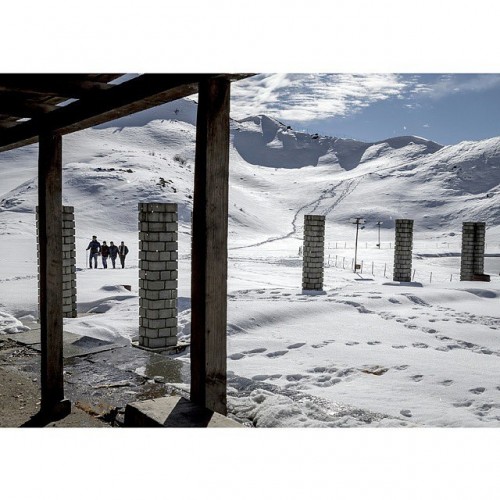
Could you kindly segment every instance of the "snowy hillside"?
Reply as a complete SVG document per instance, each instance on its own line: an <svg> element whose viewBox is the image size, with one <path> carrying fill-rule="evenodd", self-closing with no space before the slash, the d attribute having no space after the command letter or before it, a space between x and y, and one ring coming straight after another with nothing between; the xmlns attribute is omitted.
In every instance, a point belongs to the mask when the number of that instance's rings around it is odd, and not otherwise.
<svg viewBox="0 0 500 500"><path fill-rule="evenodd" d="M500 249L500 138L443 147L420 137L406 136L370 143L298 132L268 116L259 115L231 122L230 176L228 354L230 406L234 413L261 426L399 425L496 426L500 420L500 336L498 256ZM183 99L131 117L63 137L63 203L75 206L77 249L78 308L89 315L64 321L67 329L102 339L131 338L137 334L137 202L177 202L179 206L179 337L190 338L190 234L195 146L196 102ZM0 272L0 332L22 327L17 319L37 315L36 268L34 209L37 203L37 146L0 154L0 250L3 262ZM326 214L326 246L325 295L302 295L300 248L304 213ZM461 224L467 219L487 222L487 272L493 274L491 283L458 283ZM406 287L391 283L395 218L406 217L415 219L414 284ZM85 249L93 233L101 240L125 241L131 250L126 270L87 270ZM358 255L365 268L359 276L349 269L353 255L354 230L349 218L356 216L366 218ZM382 221L381 248L376 248L378 221ZM132 293L124 292L118 285L133 284ZM188 362L188 354L178 358Z"/></svg>
<svg viewBox="0 0 500 500"><path fill-rule="evenodd" d="M461 221L468 218L484 220L494 233L500 222L500 206L497 201L500 181L500 138L445 147L421 138L410 136L392 138L374 143L327 137L296 131L267 116L260 115L231 123L231 230L258 243L265 236L283 236L299 228L302 214L313 211L327 215L327 221L334 225L345 226L351 216L364 216L367 220L367 231L374 228L368 221L383 221L385 230L393 228L393 218L413 217L418 231L460 231ZM113 223L126 230L136 201L177 201L181 207L180 220L188 224L190 219L193 176L196 102L183 100L69 136L64 138L64 199L78 210L91 200L114 214ZM0 210L13 212L32 212L36 203L36 145L0 155L0 168L5 172L0 189Z"/></svg>

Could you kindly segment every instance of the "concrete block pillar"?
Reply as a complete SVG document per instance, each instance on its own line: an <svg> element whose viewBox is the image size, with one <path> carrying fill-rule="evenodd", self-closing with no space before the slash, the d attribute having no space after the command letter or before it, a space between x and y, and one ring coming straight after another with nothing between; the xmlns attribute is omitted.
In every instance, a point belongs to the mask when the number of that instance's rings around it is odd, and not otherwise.
<svg viewBox="0 0 500 500"><path fill-rule="evenodd" d="M325 215L304 215L304 231L303 262L302 285L303 290L317 290L321 291L323 287L324 248L325 220Z"/></svg>
<svg viewBox="0 0 500 500"><path fill-rule="evenodd" d="M395 245L394 262L393 281L406 282L411 282L412 260L413 227L413 220L409 219L397 219L395 229Z"/></svg>
<svg viewBox="0 0 500 500"><path fill-rule="evenodd" d="M63 206L62 221L62 237L63 269L62 281L63 293L63 317L77 317L77 298L76 275L76 255L75 232L74 207L70 206ZM36 207L37 231L37 245L38 275L39 273L39 258L40 254L38 232L38 207Z"/></svg>
<svg viewBox="0 0 500 500"><path fill-rule="evenodd" d="M486 226L484 222L464 222L462 228L461 270L460 277L461 281L469 281L473 280L473 275L484 273L485 232Z"/></svg>
<svg viewBox="0 0 500 500"><path fill-rule="evenodd" d="M178 228L177 203L139 203L139 291L140 299L139 322L139 346L155 349L165 348L177 345L177 326L178 252Z"/></svg>

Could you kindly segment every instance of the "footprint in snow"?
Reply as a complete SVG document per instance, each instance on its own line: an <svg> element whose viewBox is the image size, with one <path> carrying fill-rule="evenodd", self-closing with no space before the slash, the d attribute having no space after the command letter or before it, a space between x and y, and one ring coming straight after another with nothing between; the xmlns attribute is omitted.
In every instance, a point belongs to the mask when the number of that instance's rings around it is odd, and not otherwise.
<svg viewBox="0 0 500 500"><path fill-rule="evenodd" d="M432 328L428 328L424 327L423 329L422 327L422 331L426 333L433 334L437 333L437 330L436 330Z"/></svg>
<svg viewBox="0 0 500 500"><path fill-rule="evenodd" d="M397 349L403 349L408 347L405 345L393 345L390 347Z"/></svg>
<svg viewBox="0 0 500 500"><path fill-rule="evenodd" d="M475 409L474 413L478 416L483 417L483 416L487 416L490 411L493 407L498 408L500 405L498 405L490 403L486 403Z"/></svg>
<svg viewBox="0 0 500 500"><path fill-rule="evenodd" d="M448 379L438 382L440 385L447 386L451 386L449 385L453 384L453 380L449 379Z"/></svg>
<svg viewBox="0 0 500 500"><path fill-rule="evenodd" d="M339 383L342 381L340 378L335 378L331 379L326 379L322 381L318 379L317 381L312 382L312 384L318 387L329 387Z"/></svg>
<svg viewBox="0 0 500 500"><path fill-rule="evenodd" d="M273 358L280 357L288 353L288 351L277 351L273 352L266 354L267 357Z"/></svg>
<svg viewBox="0 0 500 500"><path fill-rule="evenodd" d="M411 418L412 416L412 414L410 410L404 409L400 411L400 414L406 417Z"/></svg>
<svg viewBox="0 0 500 500"><path fill-rule="evenodd" d="M291 381L299 381L303 379L307 379L311 377L301 374L291 374L286 376L286 380Z"/></svg>
<svg viewBox="0 0 500 500"><path fill-rule="evenodd" d="M236 353L229 356L228 355L229 359L233 360L237 360L241 359L246 356L242 353Z"/></svg>
<svg viewBox="0 0 500 500"><path fill-rule="evenodd" d="M367 344L370 345L377 345L382 343L379 341L368 341Z"/></svg>
<svg viewBox="0 0 500 500"><path fill-rule="evenodd" d="M389 298L389 300L388 298L389 302L396 304L401 304L401 302L394 298Z"/></svg>
<svg viewBox="0 0 500 500"><path fill-rule="evenodd" d="M296 349L301 347L305 345L307 343L297 343L290 345L286 348L289 349Z"/></svg>
<svg viewBox="0 0 500 500"><path fill-rule="evenodd" d="M243 354L255 354L262 353L268 350L265 348L256 348L248 351L244 351Z"/></svg>
<svg viewBox="0 0 500 500"><path fill-rule="evenodd" d="M454 407L458 407L456 408L463 407L470 407L473 402L472 400L461 400L463 401L459 401L452 403Z"/></svg>
<svg viewBox="0 0 500 500"><path fill-rule="evenodd" d="M427 344L423 343L413 343L412 346L416 348L428 348L429 346Z"/></svg>
<svg viewBox="0 0 500 500"><path fill-rule="evenodd" d="M468 391L474 394L481 394L487 390L483 387L479 387L471 389Z"/></svg>
<svg viewBox="0 0 500 500"><path fill-rule="evenodd" d="M398 366L394 366L393 368L397 370L405 370L410 366L408 365L400 365Z"/></svg>
<svg viewBox="0 0 500 500"><path fill-rule="evenodd" d="M358 345L360 343L355 341L351 341L346 343L345 344L345 345L350 346Z"/></svg>
<svg viewBox="0 0 500 500"><path fill-rule="evenodd" d="M419 375L415 375L410 377L413 381L418 382L420 382L423 378L424 376L420 374Z"/></svg>
<svg viewBox="0 0 500 500"><path fill-rule="evenodd" d="M347 369L338 370L336 374L337 377L345 377L357 371L355 368L345 368Z"/></svg>
<svg viewBox="0 0 500 500"><path fill-rule="evenodd" d="M313 367L312 369L306 370L310 373L323 373L327 371L327 368L325 367Z"/></svg>

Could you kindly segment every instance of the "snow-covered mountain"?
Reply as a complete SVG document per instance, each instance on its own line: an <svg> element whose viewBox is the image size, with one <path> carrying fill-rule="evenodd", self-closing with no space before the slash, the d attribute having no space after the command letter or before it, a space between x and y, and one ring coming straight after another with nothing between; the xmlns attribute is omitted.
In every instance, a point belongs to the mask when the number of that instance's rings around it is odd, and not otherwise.
<svg viewBox="0 0 500 500"><path fill-rule="evenodd" d="M383 221L385 230L393 229L393 219L400 217L414 218L416 230L436 232L435 236L460 231L462 220L482 220L495 235L500 222L500 138L443 146L420 137L406 136L370 143L296 131L269 116L259 115L231 122L230 232L244 239L245 244L297 233L304 213L326 214L328 223L336 231L342 231L351 216L364 216L367 221L367 231L378 221ZM138 201L172 201L180 203L180 221L189 224L192 203L196 102L186 99L64 137L64 203L75 205L77 212L88 211L89 202L102 208L110 217L100 223L131 230L135 221L134 210ZM0 155L0 171L5 172L0 189L0 211L33 212L36 201L36 145Z"/></svg>

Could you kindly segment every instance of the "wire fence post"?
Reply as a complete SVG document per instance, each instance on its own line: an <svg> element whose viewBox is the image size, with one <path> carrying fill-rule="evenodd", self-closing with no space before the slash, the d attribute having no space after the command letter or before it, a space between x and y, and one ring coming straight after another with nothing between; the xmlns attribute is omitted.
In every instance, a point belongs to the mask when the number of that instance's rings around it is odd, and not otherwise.
<svg viewBox="0 0 500 500"><path fill-rule="evenodd" d="M363 259L361 262L361 267L360 272L362 275L363 271Z"/></svg>
<svg viewBox="0 0 500 500"><path fill-rule="evenodd" d="M384 278L386 278L386 263L384 263Z"/></svg>
<svg viewBox="0 0 500 500"><path fill-rule="evenodd" d="M345 257L343 257L342 266L343 269L345 269Z"/></svg>
<svg viewBox="0 0 500 500"><path fill-rule="evenodd" d="M372 277L374 274L374 263L372 260Z"/></svg>
<svg viewBox="0 0 500 500"><path fill-rule="evenodd" d="M434 273L430 272L430 283L432 283L432 274Z"/></svg>
<svg viewBox="0 0 500 500"><path fill-rule="evenodd" d="M414 281L416 270L415 268L413 271L412 277L412 281Z"/></svg>

